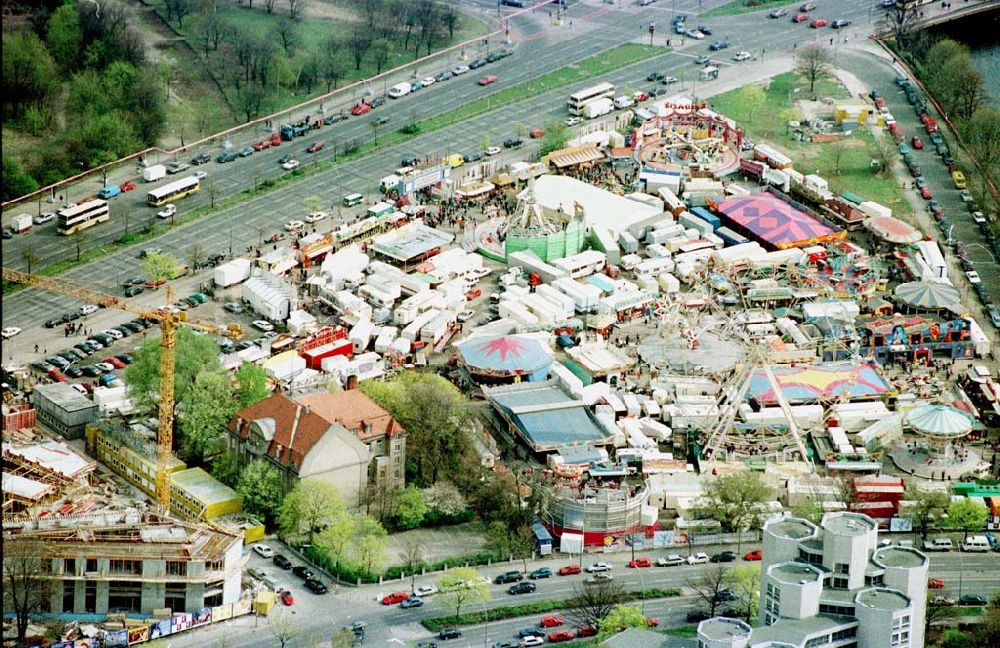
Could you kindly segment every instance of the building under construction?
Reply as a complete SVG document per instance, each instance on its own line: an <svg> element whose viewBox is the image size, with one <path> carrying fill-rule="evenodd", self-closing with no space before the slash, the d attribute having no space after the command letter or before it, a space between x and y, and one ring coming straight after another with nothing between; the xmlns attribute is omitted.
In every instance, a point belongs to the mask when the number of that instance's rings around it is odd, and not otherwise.
<svg viewBox="0 0 1000 648"><path fill-rule="evenodd" d="M91 478L96 466L95 462L75 451L66 443L50 439L32 442L6 441L2 444L2 464L3 516L5 521L12 518L29 517L44 517L52 515L66 515L93 507L98 502L91 489Z"/></svg>
<svg viewBox="0 0 1000 648"><path fill-rule="evenodd" d="M43 556L43 574L52 584L47 611L57 614L106 614L110 611L149 614L168 608L173 612L187 612L238 602L241 591L241 537L202 525L131 513L98 515L74 519L71 526L57 518L27 521L18 528L5 528L4 544L31 541L41 542Z"/></svg>

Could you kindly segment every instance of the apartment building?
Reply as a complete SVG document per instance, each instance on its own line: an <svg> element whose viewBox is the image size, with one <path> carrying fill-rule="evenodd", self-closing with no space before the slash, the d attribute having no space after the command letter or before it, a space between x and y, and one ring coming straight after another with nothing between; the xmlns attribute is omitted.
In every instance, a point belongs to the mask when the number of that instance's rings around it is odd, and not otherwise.
<svg viewBox="0 0 1000 648"><path fill-rule="evenodd" d="M755 628L724 618L709 619L698 625L699 646L717 648L923 648L928 560L919 550L895 545L879 547L877 523L867 515L851 512L826 513L819 526L800 518L788 517L769 521L763 528L763 553L760 601L760 625Z"/></svg>

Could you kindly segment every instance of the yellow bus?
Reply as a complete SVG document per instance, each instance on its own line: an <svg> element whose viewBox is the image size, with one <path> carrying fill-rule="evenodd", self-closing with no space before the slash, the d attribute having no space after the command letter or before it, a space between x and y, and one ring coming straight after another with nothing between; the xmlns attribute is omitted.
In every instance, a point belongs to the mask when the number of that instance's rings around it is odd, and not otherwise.
<svg viewBox="0 0 1000 648"><path fill-rule="evenodd" d="M198 192L200 188L200 180L194 176L190 176L149 191L147 195L147 203L151 206L160 206L167 203L179 200L191 194Z"/></svg>
<svg viewBox="0 0 1000 648"><path fill-rule="evenodd" d="M106 221L110 218L110 211L107 201L102 199L93 199L80 204L58 210L57 232L68 236L80 230L86 229L94 225Z"/></svg>

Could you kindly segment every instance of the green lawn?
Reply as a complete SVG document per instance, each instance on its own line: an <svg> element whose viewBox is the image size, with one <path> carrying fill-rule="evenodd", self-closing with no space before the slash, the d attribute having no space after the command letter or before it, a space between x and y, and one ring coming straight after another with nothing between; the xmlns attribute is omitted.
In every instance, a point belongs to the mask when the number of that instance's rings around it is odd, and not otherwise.
<svg viewBox="0 0 1000 648"><path fill-rule="evenodd" d="M817 173L829 182L831 191L838 193L849 191L885 205L902 215L912 214L912 210L898 181L891 177L871 175L869 163L876 156L874 138L867 130L856 131L854 136L836 143L797 142L784 134L786 121L800 119L801 113L792 106L793 97L800 99L815 97L848 98L850 94L847 89L834 79L826 79L818 82L812 93L808 93L808 82L794 73L786 73L773 77L765 89L765 103L757 108L751 121L747 121L749 110L745 95L738 89L713 97L709 102L714 109L739 121L750 139L756 141L764 140L787 153L793 160L794 168L803 173Z"/></svg>
<svg viewBox="0 0 1000 648"><path fill-rule="evenodd" d="M710 10L700 15L700 17L705 18L735 15L773 9L784 6L788 7L790 11L793 6L797 6L802 3L795 2L791 3L786 0L755 0L752 5L747 4L752 0L734 0L734 1Z"/></svg>

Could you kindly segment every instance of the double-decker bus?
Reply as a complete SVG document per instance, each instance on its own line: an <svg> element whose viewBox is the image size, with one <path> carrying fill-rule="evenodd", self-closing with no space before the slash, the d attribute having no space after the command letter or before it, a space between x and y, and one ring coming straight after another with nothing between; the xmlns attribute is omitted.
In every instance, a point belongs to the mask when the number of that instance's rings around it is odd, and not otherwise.
<svg viewBox="0 0 1000 648"><path fill-rule="evenodd" d="M150 206L158 206L181 199L200 190L200 180L194 176L190 176L149 191L147 195L147 201Z"/></svg>
<svg viewBox="0 0 1000 648"><path fill-rule="evenodd" d="M107 201L102 199L93 199L74 206L58 210L57 231L61 234L68 236L80 230L86 229L101 222L107 221L110 217L110 211Z"/></svg>
<svg viewBox="0 0 1000 648"><path fill-rule="evenodd" d="M567 103L568 111L574 115L582 115L584 106L593 101L604 98L609 98L613 99L615 95L615 85L608 83L601 83L594 86L578 92L571 95Z"/></svg>

